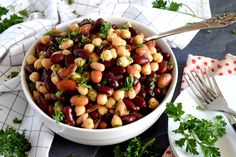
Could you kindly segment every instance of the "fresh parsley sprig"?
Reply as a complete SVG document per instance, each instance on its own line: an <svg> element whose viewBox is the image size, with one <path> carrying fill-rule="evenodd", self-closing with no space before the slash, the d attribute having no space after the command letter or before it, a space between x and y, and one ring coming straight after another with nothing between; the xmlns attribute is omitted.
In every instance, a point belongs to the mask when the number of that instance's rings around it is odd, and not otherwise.
<svg viewBox="0 0 236 157"><path fill-rule="evenodd" d="M191 153L195 155L198 155L199 153L197 149L197 146L199 146L201 150L204 157L220 157L220 153L219 148L215 147L215 142L226 133L226 129L225 128L226 124L222 116L220 115L214 117L213 121L203 119L199 119L191 115L183 116L184 115L184 111L182 109L182 104L178 102L176 106L171 102L167 104L166 112L169 117L174 119L174 121L179 121L180 123L179 127L175 130L173 130L174 133L178 133L182 135L183 137L178 140L174 141L176 145L182 148L184 145L185 147L185 151Z"/></svg>
<svg viewBox="0 0 236 157"><path fill-rule="evenodd" d="M127 91L133 88L134 83L134 79L133 75L130 74L130 75L126 77L125 83L125 87L121 88L121 90Z"/></svg>
<svg viewBox="0 0 236 157"><path fill-rule="evenodd" d="M21 134L14 129L9 127L10 128L6 128L4 132L4 130L0 130L0 155L2 155L5 157L27 157L26 151L27 153L31 148L31 143L27 140L25 136L25 132L24 132Z"/></svg>
<svg viewBox="0 0 236 157"><path fill-rule="evenodd" d="M108 21L103 21L103 22L100 29L100 35L104 38L106 38L108 34L108 32L112 26L111 23L107 22Z"/></svg>

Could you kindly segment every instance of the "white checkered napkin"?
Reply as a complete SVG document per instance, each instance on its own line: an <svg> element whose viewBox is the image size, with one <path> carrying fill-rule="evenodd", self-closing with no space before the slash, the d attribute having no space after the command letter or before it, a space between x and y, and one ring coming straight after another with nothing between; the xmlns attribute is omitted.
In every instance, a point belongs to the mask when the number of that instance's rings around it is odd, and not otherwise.
<svg viewBox="0 0 236 157"><path fill-rule="evenodd" d="M184 14L158 9L151 8L151 4L153 0L75 0L72 5L68 5L67 1L59 0L7 0L3 1L0 1L0 6L7 6L11 5L10 10L14 10L16 11L26 9L43 13L45 16L42 18L35 19L13 26L1 34L0 35L0 57L6 53L5 58L0 63L0 130L10 126L20 131L26 130L26 136L33 146L29 154L30 157L47 157L53 138L53 132L46 127L29 107L27 102L21 89L20 78L18 77L11 79L7 77L12 71L20 71L20 67L25 54L35 40L40 36L41 32L51 28L51 27L59 22L63 22L76 17L77 15L72 12L75 12L80 15L92 15L120 16L132 19L140 22L152 28L158 32L162 32L185 24L189 22L194 22L200 20ZM205 17L209 17L210 15L209 0L174 0L176 1L186 3L198 16ZM165 38L173 44L182 48L186 46L196 34L196 31ZM23 120L21 124L14 124L12 120L16 117ZM188 11L184 7L182 11Z"/></svg>

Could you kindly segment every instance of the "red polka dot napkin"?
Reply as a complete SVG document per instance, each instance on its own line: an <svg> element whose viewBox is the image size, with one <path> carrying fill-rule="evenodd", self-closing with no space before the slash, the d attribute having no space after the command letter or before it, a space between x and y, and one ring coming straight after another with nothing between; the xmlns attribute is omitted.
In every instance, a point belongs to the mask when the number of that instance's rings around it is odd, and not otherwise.
<svg viewBox="0 0 236 157"><path fill-rule="evenodd" d="M193 55L189 54L188 57L186 64L183 71L183 76L187 74L186 73L193 69L199 70L204 68L209 67L211 71L211 75L232 75L232 74L236 75L236 56L229 54L228 54L221 60L214 59L207 57ZM170 147L168 147L164 153L162 157L175 157ZM181 91L182 91L188 86L186 82L182 76L181 85ZM204 70L203 73L204 75Z"/></svg>

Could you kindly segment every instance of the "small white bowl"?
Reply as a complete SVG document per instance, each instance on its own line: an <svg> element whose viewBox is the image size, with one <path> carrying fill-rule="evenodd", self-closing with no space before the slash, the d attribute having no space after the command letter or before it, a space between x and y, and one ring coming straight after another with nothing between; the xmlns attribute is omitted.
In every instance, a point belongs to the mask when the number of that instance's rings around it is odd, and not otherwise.
<svg viewBox="0 0 236 157"><path fill-rule="evenodd" d="M24 59L21 70L21 78L22 88L25 95L30 105L38 114L46 125L56 133L61 136L69 140L79 143L89 145L96 145L96 146L116 144L122 142L139 135L149 128L151 126L152 126L165 110L167 102L171 101L176 86L178 73L178 68L175 56L171 49L165 40L160 39L156 41L158 45L164 51L170 53L171 57L171 61L174 66L172 73L172 81L170 86L164 99L157 108L150 113L144 117L130 124L115 128L103 129L89 129L74 127L61 123L56 123L56 121L43 112L36 104L33 100L29 89L26 80L25 65L26 67L26 56L33 53L35 45L34 43L27 53ZM131 23L133 27L145 34L147 36L152 35L157 33L142 24L135 21L125 18L119 17L100 17L102 18L112 23L117 24L122 24L127 22ZM61 24L55 27L61 30L65 30L73 22L79 22L86 18L90 18L95 20L99 18L99 17L83 17Z"/></svg>

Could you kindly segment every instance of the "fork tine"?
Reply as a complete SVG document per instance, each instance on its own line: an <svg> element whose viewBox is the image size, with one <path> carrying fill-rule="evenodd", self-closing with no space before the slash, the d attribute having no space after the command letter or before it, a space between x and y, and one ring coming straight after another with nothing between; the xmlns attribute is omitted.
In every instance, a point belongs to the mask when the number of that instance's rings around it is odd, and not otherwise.
<svg viewBox="0 0 236 157"><path fill-rule="evenodd" d="M219 88L218 83L217 85L214 75L212 78L214 86L215 86L216 91L218 95L223 97L223 96Z"/></svg>

